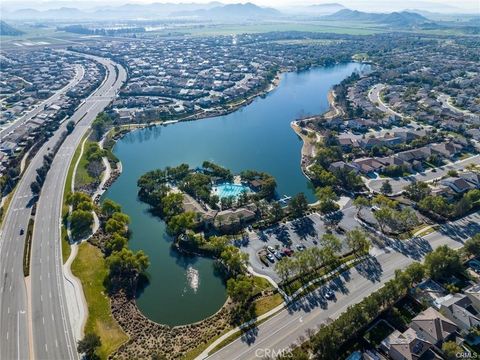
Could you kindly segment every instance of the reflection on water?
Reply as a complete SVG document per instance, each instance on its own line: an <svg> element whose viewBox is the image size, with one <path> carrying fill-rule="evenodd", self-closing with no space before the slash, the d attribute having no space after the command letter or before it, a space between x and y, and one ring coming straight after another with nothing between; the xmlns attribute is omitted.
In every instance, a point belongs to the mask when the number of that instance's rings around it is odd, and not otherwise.
<svg viewBox="0 0 480 360"><path fill-rule="evenodd" d="M191 266L187 267L186 276L188 285L193 291L195 293L197 292L200 282L199 274L198 270L194 268Z"/></svg>

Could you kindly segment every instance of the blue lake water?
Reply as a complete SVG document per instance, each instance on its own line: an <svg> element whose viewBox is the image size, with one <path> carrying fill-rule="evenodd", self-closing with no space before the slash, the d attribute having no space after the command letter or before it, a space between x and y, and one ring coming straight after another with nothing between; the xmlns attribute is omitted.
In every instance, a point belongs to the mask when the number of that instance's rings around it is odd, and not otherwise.
<svg viewBox="0 0 480 360"><path fill-rule="evenodd" d="M148 170L187 163L194 167L200 166L207 159L232 170L236 173L246 169L268 172L275 177L278 185L277 191L280 196L304 192L310 200L314 200L313 191L300 169L301 141L290 127L290 122L298 117L325 112L328 107L327 94L330 88L354 72L365 70L366 64L348 63L326 68L318 68L298 73L283 73L279 87L263 98L258 98L247 106L227 115L197 121L137 130L128 134L115 145L114 152L123 163L123 172L105 196L121 204L123 209L131 218L132 236L128 246L135 250L144 250L149 257L151 264L148 270L150 284L138 295L137 303L140 310L148 317L157 322L173 326L198 321L216 312L226 300L226 290L222 279L215 274L212 260L198 257L187 257L180 255L170 248L172 239L165 233L165 223L149 214L148 207L137 199L137 179Z"/></svg>

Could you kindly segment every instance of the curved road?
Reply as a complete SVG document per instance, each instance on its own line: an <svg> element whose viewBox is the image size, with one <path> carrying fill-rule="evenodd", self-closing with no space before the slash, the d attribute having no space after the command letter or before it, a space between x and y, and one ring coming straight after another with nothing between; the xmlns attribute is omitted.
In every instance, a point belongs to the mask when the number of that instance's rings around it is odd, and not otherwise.
<svg viewBox="0 0 480 360"><path fill-rule="evenodd" d="M71 118L78 124L72 133L65 140L54 159L38 201L32 242L31 273L31 310L27 303L27 293L23 273L23 252L25 235L20 235L20 229L26 230L31 213L31 203L32 195L29 184L36 178L36 169L42 165L43 157L59 139L66 126L66 121L49 141L39 150L24 173L18 185L4 219L2 231L0 235L0 266L2 280L0 284L0 348L0 359L27 359L31 356L29 346L33 345L34 359L78 359L65 299L60 236L60 226L64 184L70 162L76 148L85 132L98 113L102 111L114 97L126 78L125 70L108 59L85 55L84 56L101 63L107 68L107 77L100 87L80 106ZM33 333L33 339L29 343L29 318Z"/></svg>

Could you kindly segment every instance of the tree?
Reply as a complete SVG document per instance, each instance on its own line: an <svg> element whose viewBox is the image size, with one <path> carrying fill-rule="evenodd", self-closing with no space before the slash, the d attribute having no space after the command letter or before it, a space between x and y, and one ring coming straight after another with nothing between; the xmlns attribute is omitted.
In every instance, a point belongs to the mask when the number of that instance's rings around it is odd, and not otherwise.
<svg viewBox="0 0 480 360"><path fill-rule="evenodd" d="M406 196L412 200L417 202L421 200L427 196L430 195L431 192L428 184L422 181L416 181L409 185L404 188L405 190Z"/></svg>
<svg viewBox="0 0 480 360"><path fill-rule="evenodd" d="M341 251L342 247L342 246L341 242L339 238L332 234L325 233L322 237L321 237L319 242L322 247L325 248L331 249L333 253L337 253Z"/></svg>
<svg viewBox="0 0 480 360"><path fill-rule="evenodd" d="M317 188L316 193L317 198L319 199L320 205L320 211L323 213L327 213L337 211L339 208L338 204L334 201L338 200L338 196L336 194L330 186L326 186L321 188Z"/></svg>
<svg viewBox="0 0 480 360"><path fill-rule="evenodd" d="M108 218L112 216L113 214L117 212L121 212L121 206L112 200L110 199L105 199L105 200L102 204L101 210L103 214L104 215Z"/></svg>
<svg viewBox="0 0 480 360"><path fill-rule="evenodd" d="M275 263L275 270L280 277L283 282L286 282L289 278L294 272L295 268L295 265L293 259L289 257L285 257Z"/></svg>
<svg viewBox="0 0 480 360"><path fill-rule="evenodd" d="M454 341L447 341L443 343L442 347L442 351L444 355L446 360L455 360L459 358L459 354L463 354L464 350Z"/></svg>
<svg viewBox="0 0 480 360"><path fill-rule="evenodd" d="M367 252L369 249L371 244L367 237L366 233L359 228L357 228L347 232L346 237L347 244L352 251L356 254L362 252Z"/></svg>
<svg viewBox="0 0 480 360"><path fill-rule="evenodd" d="M282 206L276 201L274 201L271 207L271 212L273 219L274 222L278 221L282 219L284 215L284 212Z"/></svg>
<svg viewBox="0 0 480 360"><path fill-rule="evenodd" d="M246 264L248 260L248 254L241 252L239 249L232 245L227 245L220 255L220 261L224 266L227 272L235 276L244 272L246 267Z"/></svg>
<svg viewBox="0 0 480 360"><path fill-rule="evenodd" d="M106 241L105 248L105 252L108 257L111 253L120 251L127 246L127 238L124 237L119 234L115 233Z"/></svg>
<svg viewBox="0 0 480 360"><path fill-rule="evenodd" d="M308 208L308 202L306 197L303 192L298 194L294 196L293 196L288 205L290 212L294 218L299 218L304 216Z"/></svg>
<svg viewBox="0 0 480 360"><path fill-rule="evenodd" d="M95 353L96 349L100 347L101 345L101 341L99 336L93 333L87 333L82 340L78 341L77 348L78 352L81 354L85 354L86 359L97 359L98 357Z"/></svg>
<svg viewBox="0 0 480 360"><path fill-rule="evenodd" d="M78 239L83 236L90 232L93 224L94 223L94 219L91 211L79 210L74 210L70 216L70 227L73 238Z"/></svg>
<svg viewBox="0 0 480 360"><path fill-rule="evenodd" d="M386 181L382 183L382 185L380 189L380 192L384 194L391 194L393 191L392 187L389 180L386 180Z"/></svg>
<svg viewBox="0 0 480 360"><path fill-rule="evenodd" d="M76 209L79 203L84 202L91 202L91 198L86 194L82 192L73 192L75 193L71 193L67 198L67 204L72 206L74 210Z"/></svg>
<svg viewBox="0 0 480 360"><path fill-rule="evenodd" d="M149 260L147 255L142 251L133 252L131 249L124 248L119 251L112 253L112 255L107 258L107 264L109 268L109 273L111 277L121 277L130 278L135 276L145 271L149 264Z"/></svg>
<svg viewBox="0 0 480 360"><path fill-rule="evenodd" d="M162 210L163 216L167 219L171 218L172 216L180 214L183 210L183 197L184 197L182 193L177 193L169 192L162 200Z"/></svg>
<svg viewBox="0 0 480 360"><path fill-rule="evenodd" d="M359 196L353 201L353 205L357 208L357 216L359 216L360 212L365 208L369 206L370 206L370 202L367 198L362 196Z"/></svg>
<svg viewBox="0 0 480 360"><path fill-rule="evenodd" d="M378 223L380 228L381 233L385 233L385 227L386 225L392 217L393 213L393 209L392 209L388 207L383 207L378 210L374 212L374 216Z"/></svg>
<svg viewBox="0 0 480 360"><path fill-rule="evenodd" d="M167 232L173 236L177 236L183 233L187 230L191 230L195 227L196 223L196 213L191 211L187 211L174 216L168 221L167 226Z"/></svg>
<svg viewBox="0 0 480 360"><path fill-rule="evenodd" d="M480 254L480 233L477 233L469 239L465 241L463 248L463 252L469 257L474 256L479 256Z"/></svg>
<svg viewBox="0 0 480 360"><path fill-rule="evenodd" d="M69 121L66 126L67 133L70 134L72 133L75 127L75 125L74 121Z"/></svg>
<svg viewBox="0 0 480 360"><path fill-rule="evenodd" d="M250 297L252 296L254 288L255 287L253 278L251 278L245 275L239 275L235 278L230 278L227 282L227 292L230 297L235 301L241 304L245 304Z"/></svg>
<svg viewBox="0 0 480 360"><path fill-rule="evenodd" d="M428 274L431 277L435 280L439 280L448 278L453 275L458 274L463 272L463 265L460 257L458 252L452 249L445 245L443 245L426 255L424 264Z"/></svg>

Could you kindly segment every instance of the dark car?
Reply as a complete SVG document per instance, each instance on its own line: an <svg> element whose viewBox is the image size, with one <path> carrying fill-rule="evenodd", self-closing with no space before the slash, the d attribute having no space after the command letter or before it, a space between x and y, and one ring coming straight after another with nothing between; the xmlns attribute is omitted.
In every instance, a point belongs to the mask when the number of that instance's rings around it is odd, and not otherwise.
<svg viewBox="0 0 480 360"><path fill-rule="evenodd" d="M23 235L24 233L24 231L23 227L20 231L20 235Z"/></svg>
<svg viewBox="0 0 480 360"><path fill-rule="evenodd" d="M326 287L324 291L324 295L326 299L331 300L335 298L335 295L333 291L328 287Z"/></svg>
<svg viewBox="0 0 480 360"><path fill-rule="evenodd" d="M282 251L282 253L286 255L287 256L292 256L294 252L293 250L288 248L284 248Z"/></svg>

